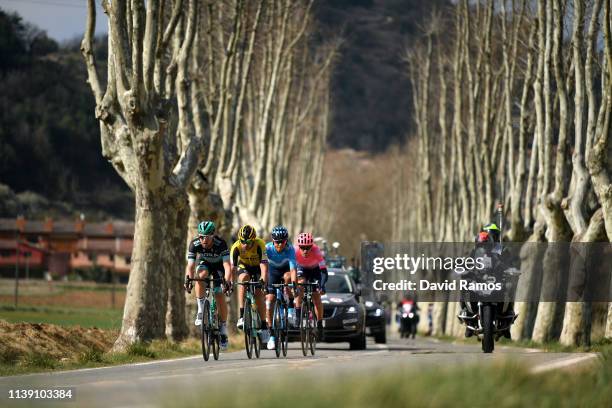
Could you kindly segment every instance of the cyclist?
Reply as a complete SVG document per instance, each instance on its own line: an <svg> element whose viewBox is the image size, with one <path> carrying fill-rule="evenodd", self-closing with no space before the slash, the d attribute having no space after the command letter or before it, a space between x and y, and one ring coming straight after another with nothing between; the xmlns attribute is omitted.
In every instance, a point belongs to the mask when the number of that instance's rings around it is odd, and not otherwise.
<svg viewBox="0 0 612 408"><path fill-rule="evenodd" d="M271 285L283 283L295 283L297 279L295 251L292 245L288 245L288 239L289 235L287 229L280 225L273 228L271 234L272 242L266 243L266 250L268 261L268 271L269 275L268 280L268 294L266 297L267 323L271 328L272 322L272 310L275 300L275 288ZM275 337L271 336L266 347L270 350L275 349Z"/></svg>
<svg viewBox="0 0 612 408"><path fill-rule="evenodd" d="M320 286L313 295L313 301L315 305L317 321L317 329L318 337L321 338L322 332L322 328L323 306L321 302L321 294L325 294L325 285L328 275L324 258L318 246L314 244L312 233L302 232L297 237L297 245L295 248L297 267L297 275L299 283L318 281ZM295 300L296 306L295 314L297 317L301 316L302 291L299 290Z"/></svg>
<svg viewBox="0 0 612 408"><path fill-rule="evenodd" d="M196 268L195 265L198 261L197 271L199 278L223 279L227 282L231 282L231 270L229 260L229 251L226 241L222 238L214 234L216 229L214 222L210 221L203 221L198 224L198 236L190 242L187 254L186 276L193 279ZM213 283L213 293L219 306L220 318L221 349L226 350L228 345L227 327L226 323L228 314L228 308L222 293L221 282L217 281ZM195 322L196 327L202 325L204 299L206 287L206 282L196 281L195 285L198 310ZM185 285L185 290L191 291L190 283ZM225 283L226 292L229 291L228 283Z"/></svg>
<svg viewBox="0 0 612 408"><path fill-rule="evenodd" d="M246 282L253 280L262 282L263 287L267 287L268 264L264 241L257 237L255 228L249 225L245 225L240 228L237 238L239 239L232 245L230 252L230 259L232 263L232 274L238 273L238 282ZM265 307L263 291L258 288L255 292L256 303L262 326L261 331L261 341L265 343L269 342L269 332L265 316ZM240 285L238 291L238 296L240 311L240 317L237 323L238 329L243 329L244 323L244 304L245 290L244 286Z"/></svg>

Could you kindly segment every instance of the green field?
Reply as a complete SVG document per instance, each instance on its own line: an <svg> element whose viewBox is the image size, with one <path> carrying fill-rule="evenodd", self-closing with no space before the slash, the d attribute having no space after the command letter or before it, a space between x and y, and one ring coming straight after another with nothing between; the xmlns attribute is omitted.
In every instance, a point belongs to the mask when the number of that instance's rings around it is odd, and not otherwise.
<svg viewBox="0 0 612 408"><path fill-rule="evenodd" d="M35 323L49 323L64 326L72 326L79 325L83 327L96 327L104 329L120 329L123 310L119 309L70 308L58 307L33 307L27 306L15 308L8 305L0 305L0 318L12 323L24 322Z"/></svg>

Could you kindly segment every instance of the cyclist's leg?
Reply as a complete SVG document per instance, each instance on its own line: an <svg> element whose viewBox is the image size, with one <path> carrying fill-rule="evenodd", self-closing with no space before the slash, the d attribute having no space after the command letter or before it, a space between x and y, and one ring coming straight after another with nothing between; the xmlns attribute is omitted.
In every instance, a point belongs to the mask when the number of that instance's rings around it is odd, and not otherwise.
<svg viewBox="0 0 612 408"><path fill-rule="evenodd" d="M284 288L284 293L289 301L290 305L293 300L293 295L291 290L287 287ZM283 275L283 283L287 284L287 285L291 283L291 273L286 271Z"/></svg>
<svg viewBox="0 0 612 408"><path fill-rule="evenodd" d="M226 300L222 290L222 286L220 281L214 281L212 286L216 301L219 312L220 321L223 323L227 321L228 312L228 308ZM212 275L213 278L217 280L222 278L222 273L220 270L216 270Z"/></svg>
<svg viewBox="0 0 612 408"><path fill-rule="evenodd" d="M244 311L245 292L246 290L243 285L238 285L238 302L240 310L240 317L243 317ZM250 275L247 270L246 270L241 267L238 270L238 282L244 283L250 281Z"/></svg>
<svg viewBox="0 0 612 408"><path fill-rule="evenodd" d="M268 284L268 292L269 292L266 296L266 317L268 325L271 327L272 323L274 305L276 296L275 295L276 292L274 287L272 285L281 283L283 278L282 271L272 267L273 266L269 266L268 273L269 273Z"/></svg>
<svg viewBox="0 0 612 408"><path fill-rule="evenodd" d="M195 283L195 291L197 299L203 298L205 294L206 284L205 282L197 281ZM198 277L202 279L208 277L209 273L208 266L203 262L198 265L196 270Z"/></svg>
<svg viewBox="0 0 612 408"><path fill-rule="evenodd" d="M301 307L303 295L303 287L298 286L297 291L297 293L295 297L295 303L296 309ZM304 269L298 266L297 271L297 279L298 283L304 283L306 282L305 271Z"/></svg>
<svg viewBox="0 0 612 408"><path fill-rule="evenodd" d="M297 291L295 298L295 311L296 321L299 321L301 314L302 301L303 297L304 289L303 287L298 286ZM305 274L306 271L302 268L298 266L297 271L297 277L298 283L305 283L307 280Z"/></svg>
<svg viewBox="0 0 612 408"><path fill-rule="evenodd" d="M267 328L266 312L266 308L264 292L262 288L257 288L255 292L255 298L256 304L260 318L262 322L262 328ZM249 271L254 280L259 280L261 276L261 271L259 266L248 267Z"/></svg>
<svg viewBox="0 0 612 408"><path fill-rule="evenodd" d="M321 300L321 295L318 288L313 294L313 301L315 305L315 312L317 317L317 321L320 322L322 321L323 313L323 306ZM321 284L321 271L317 266L311 273L309 278L313 281L317 281Z"/></svg>
<svg viewBox="0 0 612 408"><path fill-rule="evenodd" d="M195 326L200 326L202 322L205 297L206 283L200 281L196 281L195 287L197 308L197 315L195 321ZM198 265L196 272L198 277L202 279L207 277L209 272L207 266L203 262Z"/></svg>

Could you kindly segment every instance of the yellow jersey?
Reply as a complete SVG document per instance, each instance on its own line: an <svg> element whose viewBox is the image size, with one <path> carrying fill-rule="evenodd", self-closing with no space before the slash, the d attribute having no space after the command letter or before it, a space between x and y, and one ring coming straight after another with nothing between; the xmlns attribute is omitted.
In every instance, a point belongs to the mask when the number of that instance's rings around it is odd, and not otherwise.
<svg viewBox="0 0 612 408"><path fill-rule="evenodd" d="M243 246L240 241L236 241L232 246L230 252L230 258L233 265L238 267L247 266L257 266L261 263L267 263L267 257L265 247L265 242L260 238L255 238L250 248L242 249Z"/></svg>

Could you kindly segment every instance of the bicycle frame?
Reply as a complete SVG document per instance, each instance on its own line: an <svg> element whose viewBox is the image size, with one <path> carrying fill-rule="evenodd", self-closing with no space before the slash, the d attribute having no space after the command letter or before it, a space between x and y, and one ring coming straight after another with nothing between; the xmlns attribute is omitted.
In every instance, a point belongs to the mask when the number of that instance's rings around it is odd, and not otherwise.
<svg viewBox="0 0 612 408"><path fill-rule="evenodd" d="M202 347L203 357L205 361L208 361L211 347L216 361L219 357L219 353L221 337L218 311L215 297L213 291L211 291L211 283L218 282L223 282L223 279L208 278L187 278L187 282L194 281L204 282L206 285L204 300L204 308L201 325L202 341Z"/></svg>
<svg viewBox="0 0 612 408"><path fill-rule="evenodd" d="M245 343L245 347L249 360L252 356L252 347L254 343L256 357L259 358L260 348L261 347L258 332L261 328L261 319L258 312L254 291L258 287L262 286L260 282L251 280L247 282L238 282L237 285L245 286L245 316L244 323ZM247 322L247 313L251 322ZM246 310L249 309L246 305L250 305L250 310Z"/></svg>
<svg viewBox="0 0 612 408"><path fill-rule="evenodd" d="M313 298L314 288L319 286L317 281L312 282L298 283L297 286L303 286L305 290L302 298L301 307L302 316L299 316L300 322L300 334L302 350L304 356L308 355L306 350L310 349L311 355L315 355L316 345L316 337L314 333L316 326L316 322L315 318L316 314Z"/></svg>

